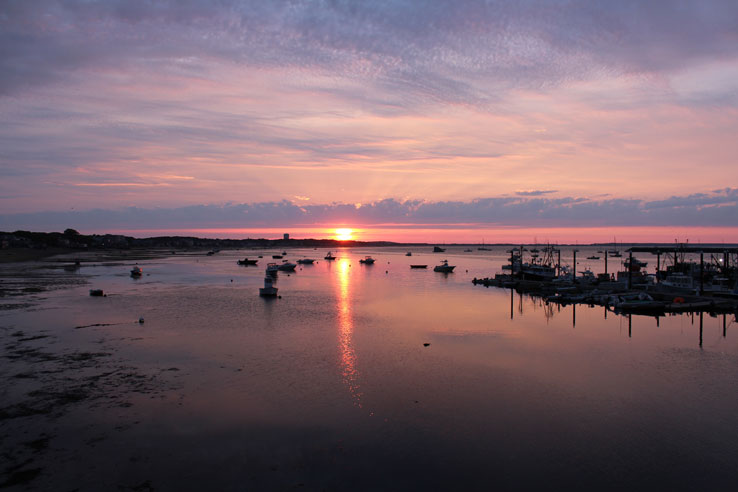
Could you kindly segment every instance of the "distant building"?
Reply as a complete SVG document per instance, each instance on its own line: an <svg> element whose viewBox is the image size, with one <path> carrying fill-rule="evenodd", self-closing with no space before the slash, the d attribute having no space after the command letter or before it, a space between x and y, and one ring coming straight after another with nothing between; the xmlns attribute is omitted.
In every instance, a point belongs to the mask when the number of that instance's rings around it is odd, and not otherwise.
<svg viewBox="0 0 738 492"><path fill-rule="evenodd" d="M290 239L289 234L290 233L284 233L283 238L284 240L288 240Z"/></svg>

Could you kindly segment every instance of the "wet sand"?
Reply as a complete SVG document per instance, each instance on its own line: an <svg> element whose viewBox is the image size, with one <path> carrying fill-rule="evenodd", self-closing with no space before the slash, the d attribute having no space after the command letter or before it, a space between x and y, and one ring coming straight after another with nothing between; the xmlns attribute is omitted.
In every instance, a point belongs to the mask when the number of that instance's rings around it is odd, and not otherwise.
<svg viewBox="0 0 738 492"><path fill-rule="evenodd" d="M121 490L153 490L145 483L110 483L98 472L93 472L78 464L88 461L102 442L125 433L142 420L133 407L138 398L162 398L164 390L170 393L177 387L173 376L179 369L175 367L159 367L140 364L120 354L120 348L140 338L141 325L133 318L124 332L105 332L110 323L97 323L71 326L66 320L42 329L32 323L21 327L3 320L0 324L0 344L3 348L0 360L0 442L2 457L0 468L0 490L109 490L111 486ZM88 284L85 275L61 275L76 269L65 257L44 257L48 250L24 250L14 255L6 254L0 277L0 311L40 311L47 296L53 290L79 287ZM85 424L85 415L106 415L106 425L89 422ZM108 456L112 464L119 457ZM6 262L11 256L20 261Z"/></svg>

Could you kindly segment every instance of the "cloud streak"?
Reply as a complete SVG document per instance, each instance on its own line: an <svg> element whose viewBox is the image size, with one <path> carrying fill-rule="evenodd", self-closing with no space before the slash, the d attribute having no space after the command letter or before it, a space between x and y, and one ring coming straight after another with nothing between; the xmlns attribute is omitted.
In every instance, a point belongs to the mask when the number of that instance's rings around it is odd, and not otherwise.
<svg viewBox="0 0 738 492"><path fill-rule="evenodd" d="M0 215L0 229L9 230L26 228L37 229L58 229L72 226L81 230L98 230L135 229L146 223L147 228L180 229L332 226L345 223L356 227L380 227L388 225L411 227L448 227L458 223L460 227L556 227L661 226L700 227L708 226L738 228L738 189L727 189L706 193L654 201L615 199L597 200L570 197L562 198L501 197L481 198L468 201L430 201L388 199L362 204L311 204L286 201L216 205L202 205L163 209L128 208L121 210L95 210Z"/></svg>

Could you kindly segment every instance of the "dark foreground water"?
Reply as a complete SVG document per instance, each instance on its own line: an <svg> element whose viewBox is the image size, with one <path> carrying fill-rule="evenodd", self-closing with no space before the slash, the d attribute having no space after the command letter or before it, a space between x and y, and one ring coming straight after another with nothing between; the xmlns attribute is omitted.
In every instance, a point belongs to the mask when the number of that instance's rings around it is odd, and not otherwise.
<svg viewBox="0 0 738 492"><path fill-rule="evenodd" d="M281 299L259 298L268 251L257 267L238 267L235 259L254 254L246 251L140 261L146 276L135 281L128 274L133 261L86 264L78 270L24 268L58 287L8 300L0 316L3 349L0 436L4 460L1 483L11 489L68 490L493 490L497 489L732 490L738 478L738 341L734 317L709 317L686 316L623 318L598 308L550 306L505 290L471 285L471 278L492 275L506 259L504 251L463 253L460 248L441 255L416 250L411 258L398 249L337 251L337 262L323 261L325 250L293 250L286 258L315 257L319 262L278 278ZM434 273L431 267L445 257L458 266L453 274ZM107 298L88 297L88 288L104 288ZM358 264L366 253L378 259L372 267ZM429 264L428 270L410 270L410 263ZM14 267L3 267L6 284Z"/></svg>

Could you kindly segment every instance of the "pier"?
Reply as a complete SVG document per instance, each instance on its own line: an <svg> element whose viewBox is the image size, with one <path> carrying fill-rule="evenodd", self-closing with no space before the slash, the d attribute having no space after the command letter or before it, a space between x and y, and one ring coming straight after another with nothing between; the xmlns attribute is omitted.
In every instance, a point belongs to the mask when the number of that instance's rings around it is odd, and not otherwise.
<svg viewBox="0 0 738 492"><path fill-rule="evenodd" d="M526 248L522 246L511 249L509 263L502 268L509 271L490 278L472 279L473 284L514 289L518 292L543 298L547 303L601 305L617 313L657 316L673 313L696 313L725 314L738 312L738 248L677 244L666 246L635 246L626 250L627 256L623 262L624 270L608 273L608 257L622 258L621 252L604 249L604 272L596 275L587 269L578 276L576 267L578 248L572 248L572 264L570 268L561 263L561 249L550 246L544 247L542 255L534 254L525 262ZM656 272L650 274L645 271L646 262L636 258L633 253L648 253L656 257Z"/></svg>

